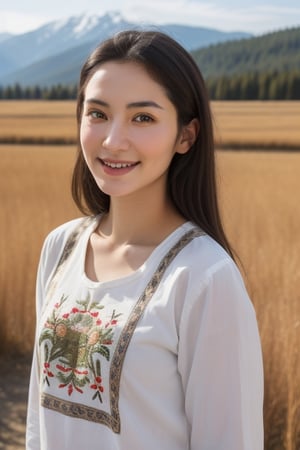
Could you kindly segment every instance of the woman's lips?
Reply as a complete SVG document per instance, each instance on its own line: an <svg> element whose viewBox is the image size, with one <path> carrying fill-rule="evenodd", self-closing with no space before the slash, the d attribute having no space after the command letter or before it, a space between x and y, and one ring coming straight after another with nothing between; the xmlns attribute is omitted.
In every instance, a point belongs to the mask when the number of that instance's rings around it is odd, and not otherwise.
<svg viewBox="0 0 300 450"><path fill-rule="evenodd" d="M125 174L129 172L140 163L138 162L120 161L106 160L99 158L100 161L104 169L105 173L113 175L121 175Z"/></svg>

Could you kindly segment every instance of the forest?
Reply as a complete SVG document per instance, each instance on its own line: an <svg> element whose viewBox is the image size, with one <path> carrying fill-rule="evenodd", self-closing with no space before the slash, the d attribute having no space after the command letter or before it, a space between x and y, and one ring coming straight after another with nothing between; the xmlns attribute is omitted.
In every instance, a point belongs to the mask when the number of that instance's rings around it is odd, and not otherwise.
<svg viewBox="0 0 300 450"><path fill-rule="evenodd" d="M242 74L231 75L225 75L218 77L207 77L206 84L211 100L300 100L300 70L285 72L280 72L276 71L259 73L255 72ZM71 100L76 99L77 89L77 85L62 85L60 84L50 87L30 86L24 87L18 84L12 86L0 87L0 100L40 100Z"/></svg>

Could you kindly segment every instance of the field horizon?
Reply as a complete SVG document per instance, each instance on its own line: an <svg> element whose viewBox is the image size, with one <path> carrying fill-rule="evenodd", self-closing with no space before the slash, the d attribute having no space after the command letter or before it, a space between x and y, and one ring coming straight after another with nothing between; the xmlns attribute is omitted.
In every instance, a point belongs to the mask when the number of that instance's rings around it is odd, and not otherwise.
<svg viewBox="0 0 300 450"><path fill-rule="evenodd" d="M299 125L300 111L300 101L211 101L216 147L222 149L277 151L285 150L300 151L300 129ZM69 145L76 144L77 139L76 110L76 102L71 100L66 101L24 100L0 100L0 121L1 125L0 138L0 144L47 145Z"/></svg>

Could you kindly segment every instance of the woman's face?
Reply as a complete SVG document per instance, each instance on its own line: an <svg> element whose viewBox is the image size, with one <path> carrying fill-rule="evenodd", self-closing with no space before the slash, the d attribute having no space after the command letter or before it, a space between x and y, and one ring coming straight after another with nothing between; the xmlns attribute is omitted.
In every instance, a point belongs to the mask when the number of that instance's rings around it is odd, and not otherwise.
<svg viewBox="0 0 300 450"><path fill-rule="evenodd" d="M80 137L84 158L97 184L101 190L112 198L140 193L158 186L165 192L168 167L175 153L184 153L188 151L189 145L183 137L183 132L178 133L176 109L167 96L162 86L151 78L143 66L133 62L110 61L102 64L89 81L86 87L80 131Z"/></svg>

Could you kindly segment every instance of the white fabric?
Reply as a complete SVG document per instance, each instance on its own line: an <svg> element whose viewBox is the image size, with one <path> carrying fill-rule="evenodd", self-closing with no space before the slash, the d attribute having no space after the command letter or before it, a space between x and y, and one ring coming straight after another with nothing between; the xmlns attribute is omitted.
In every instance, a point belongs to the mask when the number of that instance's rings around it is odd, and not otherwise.
<svg viewBox="0 0 300 450"><path fill-rule="evenodd" d="M187 222L160 244L140 269L128 276L108 282L99 283L89 280L84 273L84 261L87 243L97 219L86 229L69 259L64 272L45 306L45 292L66 240L80 219L76 219L55 229L45 241L39 267L37 283L37 335L30 382L26 444L26 450L155 450L263 450L263 372L260 342L255 313L236 265L222 248L212 239L206 235L195 238L175 257L137 324L128 346L121 371L119 397L120 433L114 432L105 424L69 416L42 406L40 400L42 394L49 394L64 401L87 406L111 413L110 396L110 365L121 332L136 302L165 254L193 224ZM58 314L58 303L63 295L68 298L59 309L61 315L70 318L69 312L78 307L77 300L89 299L101 305L99 312L103 325L110 320L114 331L113 342L106 345L110 348L110 361L101 356L102 404L98 397L92 400L92 394L96 393L91 374L81 393L75 390L69 395L67 387L62 388L56 376L48 377L50 387L44 380L44 370L57 371L56 365L64 365L60 360L53 361L48 368L43 367L46 340L39 346L39 339L47 330L52 333L51 314ZM111 321L113 309L119 315L115 322ZM74 347L74 352L79 355L79 349Z"/></svg>

